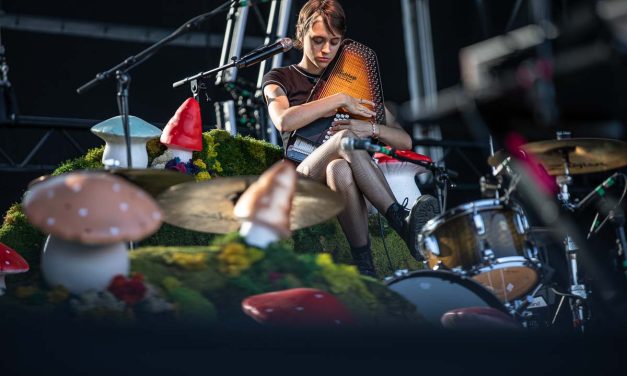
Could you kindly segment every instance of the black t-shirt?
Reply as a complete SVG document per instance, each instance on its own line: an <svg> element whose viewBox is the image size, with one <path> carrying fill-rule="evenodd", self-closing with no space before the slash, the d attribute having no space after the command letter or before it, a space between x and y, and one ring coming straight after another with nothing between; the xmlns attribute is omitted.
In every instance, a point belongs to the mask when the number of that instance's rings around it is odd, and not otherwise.
<svg viewBox="0 0 627 376"><path fill-rule="evenodd" d="M300 105L306 102L310 95L310 93L318 79L320 75L314 75L305 71L301 68L294 64L286 67L275 68L264 75L262 83L262 90L269 84L276 84L286 93L290 107ZM284 147L286 145L291 132L282 132L281 136ZM265 102L265 94L264 99Z"/></svg>

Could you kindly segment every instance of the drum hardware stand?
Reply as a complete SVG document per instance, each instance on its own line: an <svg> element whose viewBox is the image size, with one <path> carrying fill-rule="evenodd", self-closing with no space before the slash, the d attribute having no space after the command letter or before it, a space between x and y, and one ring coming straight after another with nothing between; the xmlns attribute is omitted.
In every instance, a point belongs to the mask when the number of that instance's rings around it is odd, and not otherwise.
<svg viewBox="0 0 627 376"><path fill-rule="evenodd" d="M584 323L586 319L584 312L584 304L587 297L586 286L580 282L577 261L577 252L578 248L569 234L566 234L564 241L570 283L569 290L572 298L570 303L574 327L580 331L584 332ZM558 198L564 208L570 211L573 211L573 206L570 202L570 195L567 187L572 183L572 177L570 176L569 165L568 149L561 149L564 168L564 175L556 177L556 180L560 190ZM570 132L557 132L557 139L570 138Z"/></svg>

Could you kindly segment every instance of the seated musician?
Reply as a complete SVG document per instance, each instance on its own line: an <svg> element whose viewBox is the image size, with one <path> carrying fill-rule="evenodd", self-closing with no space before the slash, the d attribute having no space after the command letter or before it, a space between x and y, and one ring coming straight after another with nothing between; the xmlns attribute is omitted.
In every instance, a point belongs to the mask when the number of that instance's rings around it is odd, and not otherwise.
<svg viewBox="0 0 627 376"><path fill-rule="evenodd" d="M341 150L341 140L346 137L366 138L371 137L397 149L412 149L412 139L394 119L390 112L386 109L387 124L378 124L356 119L337 120L332 123L331 138L316 149L298 165L297 172L324 184L342 195L347 207L337 217L351 247L351 252L360 273L376 277L370 246L367 210L364 196L386 217L390 225L408 243L415 235L410 232L407 211L396 200L382 173L366 150ZM345 33L345 14L340 4L334 0L309 0L300 11L296 28L295 46L304 51L300 63L285 67L273 69L265 75L262 86L271 119L281 133L284 148L291 133L322 117L333 116L339 107L353 115L374 119L374 102L340 93L307 102L310 93L319 76L336 55Z"/></svg>

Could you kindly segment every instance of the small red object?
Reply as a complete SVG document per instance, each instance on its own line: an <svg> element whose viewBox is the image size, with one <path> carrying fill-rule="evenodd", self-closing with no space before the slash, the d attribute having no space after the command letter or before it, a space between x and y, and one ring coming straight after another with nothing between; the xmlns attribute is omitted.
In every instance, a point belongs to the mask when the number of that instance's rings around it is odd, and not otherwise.
<svg viewBox="0 0 627 376"><path fill-rule="evenodd" d="M330 293L320 290L309 288L296 288L285 290L255 295L248 297L242 301L242 307L244 312L260 323L288 327L327 327L346 326L353 323L352 315L342 302Z"/></svg>
<svg viewBox="0 0 627 376"><path fill-rule="evenodd" d="M410 150L396 150L396 154L402 157L410 159L416 161L422 161L431 163L432 161L430 157L414 152ZM379 164L386 163L404 162L386 154L378 152L374 154L374 158L377 160Z"/></svg>
<svg viewBox="0 0 627 376"><path fill-rule="evenodd" d="M6 287L4 279L5 275L10 274L15 274L25 272L29 270L29 266L27 262L14 250L3 243L0 243L0 295L3 295Z"/></svg>
<svg viewBox="0 0 627 376"><path fill-rule="evenodd" d="M197 151L202 150L202 123L199 103L191 96L179 107L174 115L169 121L163 130L160 139L161 143L167 146L181 149Z"/></svg>

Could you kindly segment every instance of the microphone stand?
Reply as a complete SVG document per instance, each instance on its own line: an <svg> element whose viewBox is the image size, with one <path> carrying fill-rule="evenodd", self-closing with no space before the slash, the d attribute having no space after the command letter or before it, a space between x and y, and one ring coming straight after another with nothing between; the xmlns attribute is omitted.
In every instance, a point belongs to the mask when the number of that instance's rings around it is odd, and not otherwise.
<svg viewBox="0 0 627 376"><path fill-rule="evenodd" d="M116 88L118 109L123 123L124 136L126 144L127 164L130 169L132 166L132 161L130 143L129 115L129 88L131 79L129 71L146 61L159 50L163 46L194 28L202 22L220 12L225 10L233 3L238 2L235 0L229 0L211 11L195 17L188 21L166 37L157 42L135 55L129 57L115 66L105 71L98 73L94 78L77 89L77 94L83 94L111 77L115 77L117 83Z"/></svg>

